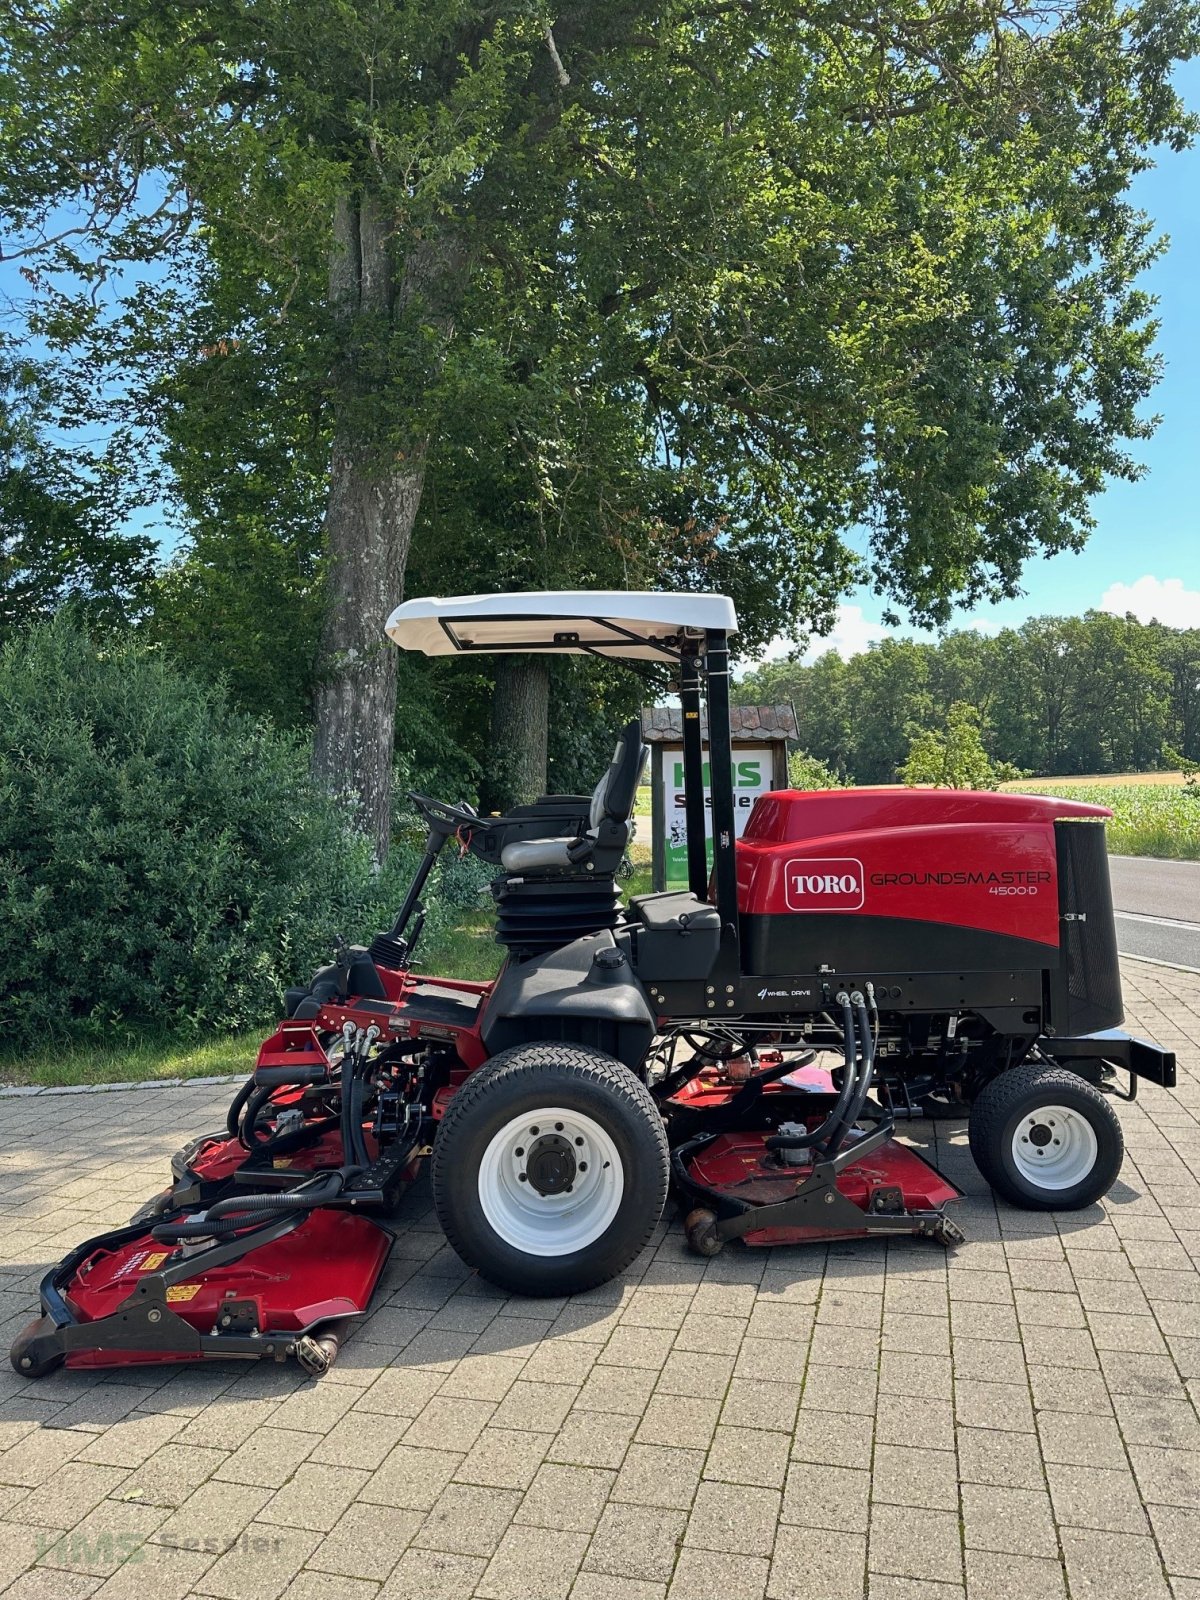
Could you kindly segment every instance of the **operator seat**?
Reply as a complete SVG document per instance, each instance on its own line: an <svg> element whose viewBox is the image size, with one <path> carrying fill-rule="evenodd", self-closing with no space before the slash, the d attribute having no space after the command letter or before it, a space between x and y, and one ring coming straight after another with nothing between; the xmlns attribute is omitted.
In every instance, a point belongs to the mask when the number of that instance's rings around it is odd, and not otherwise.
<svg viewBox="0 0 1200 1600"><path fill-rule="evenodd" d="M597 785L586 812L581 807L575 835L519 837L500 844L501 875L490 886L498 909L496 941L521 958L557 949L584 936L616 928L624 911L615 880L629 841L634 802L646 752L637 720L624 727L609 767Z"/></svg>
<svg viewBox="0 0 1200 1600"><path fill-rule="evenodd" d="M631 816L646 754L638 720L631 721L621 732L612 761L592 793L587 828L576 838L531 838L515 840L503 846L499 860L504 871L511 875L550 872L614 872L619 865L629 840Z"/></svg>

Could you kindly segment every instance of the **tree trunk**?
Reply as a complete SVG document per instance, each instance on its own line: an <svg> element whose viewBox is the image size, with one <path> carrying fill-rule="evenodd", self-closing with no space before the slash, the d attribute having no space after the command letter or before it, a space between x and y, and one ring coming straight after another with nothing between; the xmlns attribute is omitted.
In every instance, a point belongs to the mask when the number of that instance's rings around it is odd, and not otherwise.
<svg viewBox="0 0 1200 1600"><path fill-rule="evenodd" d="M329 590L318 656L313 771L325 788L346 803L381 861L389 850L397 667L396 651L382 631L390 610L402 599L405 569L423 487L427 440L417 436L405 452L376 442L370 434L374 420L370 381L354 367L354 343L385 339L394 317L415 297L431 298L448 263L435 242L416 244L395 281L386 219L368 196L337 201L329 282L330 309L340 325L343 354L333 379L340 412L331 458L331 478L325 521ZM432 316L446 333L450 324Z"/></svg>
<svg viewBox="0 0 1200 1600"><path fill-rule="evenodd" d="M550 677L548 660L540 655L498 655L491 719L487 803L494 809L505 811L514 805L530 803L546 791Z"/></svg>

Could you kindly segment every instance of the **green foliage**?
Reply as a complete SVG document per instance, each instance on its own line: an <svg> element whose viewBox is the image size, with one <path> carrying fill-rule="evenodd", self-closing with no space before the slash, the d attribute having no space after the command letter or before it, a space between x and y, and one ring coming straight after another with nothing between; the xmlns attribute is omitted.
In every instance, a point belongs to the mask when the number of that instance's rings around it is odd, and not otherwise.
<svg viewBox="0 0 1200 1600"><path fill-rule="evenodd" d="M1171 766L1178 769L1182 776L1185 787L1192 789L1200 789L1200 761L1191 760L1169 743L1164 743L1163 754L1165 761Z"/></svg>
<svg viewBox="0 0 1200 1600"><path fill-rule="evenodd" d="M788 783L791 788L810 791L845 787L846 783L822 760L802 750L795 750L790 753L788 759Z"/></svg>
<svg viewBox="0 0 1200 1600"><path fill-rule="evenodd" d="M828 620L839 594L861 577L922 620L944 620L953 601L1012 595L1031 555L1080 545L1104 477L1137 475L1128 446L1150 430L1140 408L1157 375L1150 302L1136 280L1160 248L1125 193L1157 145L1183 146L1194 129L1170 83L1173 64L1196 49L1191 0L1013 6L1004 0L809 9L773 4L470 4L463 0L130 4L98 26L92 0L8 0L0 130L0 200L35 279L34 329L71 358L73 415L119 412L145 429L145 462L161 443L202 560L234 559L210 534L239 510L273 528L266 506L287 488L322 505L336 442L379 474L419 453L439 502L426 523L436 534L482 502L505 532L505 569L652 572L736 591L750 641ZM381 236L376 279L353 304L331 288ZM150 261L156 269L129 290L114 275ZM850 531L866 527L871 550L857 555Z"/></svg>
<svg viewBox="0 0 1200 1600"><path fill-rule="evenodd" d="M384 874L373 873L370 848L307 783L303 752L293 740L228 709L220 690L199 685L139 645L120 638L94 644L67 618L25 634L0 652L0 1031L8 1041L49 1035L88 1035L150 1023L159 1027L232 1029L273 1012L281 990L328 956L335 934L370 938L398 899L396 880L413 860L412 851L396 851Z"/></svg>
<svg viewBox="0 0 1200 1600"><path fill-rule="evenodd" d="M994 763L988 759L981 733L981 713L965 701L955 701L948 710L944 727L936 729L910 728L910 751L898 774L907 786L927 785L974 790L997 790L1002 783L1019 779L1023 774L1008 762Z"/></svg>
<svg viewBox="0 0 1200 1600"><path fill-rule="evenodd" d="M1114 813L1106 828L1108 847L1112 853L1173 859L1200 860L1200 794L1185 787L1159 783L1117 783L1107 784L1071 784L1065 792L1071 800L1106 806ZM1021 784L1022 792L1050 794L1064 792L1048 784Z"/></svg>
<svg viewBox="0 0 1200 1600"><path fill-rule="evenodd" d="M45 618L67 599L86 612L93 626L120 622L149 582L151 541L143 536L111 531L122 509L119 488L111 472L101 468L88 472L85 451L52 442L46 428L54 409L52 387L46 373L0 340L0 643L19 628Z"/></svg>
<svg viewBox="0 0 1200 1600"><path fill-rule="evenodd" d="M846 662L830 651L810 665L784 661L769 662L735 681L735 696L744 703L794 701L806 750L862 783L889 783L908 756L911 730L942 727L954 702L966 702L980 712L982 745L991 763L1009 762L1022 771L1064 774L1143 770L1200 759L1200 628L1179 630L1091 611L1083 617L1040 617L990 638L969 630L950 633L934 644L890 637Z"/></svg>

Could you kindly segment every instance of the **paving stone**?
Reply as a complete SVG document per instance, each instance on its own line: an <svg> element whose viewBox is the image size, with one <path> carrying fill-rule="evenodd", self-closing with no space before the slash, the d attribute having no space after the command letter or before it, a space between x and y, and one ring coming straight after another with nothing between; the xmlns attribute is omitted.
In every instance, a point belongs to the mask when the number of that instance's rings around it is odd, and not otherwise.
<svg viewBox="0 0 1200 1600"><path fill-rule="evenodd" d="M955 1441L954 1414L949 1401L907 1400L901 1397L891 1397L886 1405L880 1407L875 1419L875 1436L878 1443L904 1445L930 1449L953 1449Z"/></svg>
<svg viewBox="0 0 1200 1600"><path fill-rule="evenodd" d="M957 1463L953 1452L877 1443L871 1477L871 1492L873 1499L880 1502L943 1510L958 1510Z"/></svg>
<svg viewBox="0 0 1200 1600"><path fill-rule="evenodd" d="M585 1569L662 1582L670 1579L687 1520L685 1511L610 1503L605 1509L589 1546L584 1565Z"/></svg>
<svg viewBox="0 0 1200 1600"><path fill-rule="evenodd" d="M139 1560L128 1560L91 1592L93 1596L101 1596L103 1600L146 1600L147 1595L156 1600L179 1600L196 1590L218 1558L208 1551L181 1550L149 1545L139 1552ZM54 1600L66 1600L66 1595L57 1595Z"/></svg>
<svg viewBox="0 0 1200 1600"><path fill-rule="evenodd" d="M1200 1453L1176 1448L1159 1449L1147 1446L1133 1445L1129 1451L1132 1467L1144 1502L1200 1508Z"/></svg>
<svg viewBox="0 0 1200 1600"><path fill-rule="evenodd" d="M872 1475L860 1469L844 1467L827 1467L816 1469L806 1463L793 1463L789 1469L781 1514L782 1521L811 1527L865 1533L868 1525L868 1502Z"/></svg>
<svg viewBox="0 0 1200 1600"><path fill-rule="evenodd" d="M962 1580L962 1558L958 1515L953 1513L926 1511L915 1517L909 1508L877 1504L872 1508L869 1541L869 1564L872 1572L955 1583Z"/></svg>
<svg viewBox="0 0 1200 1600"><path fill-rule="evenodd" d="M613 1575L581 1571L576 1578L571 1594L571 1600L666 1600L667 1584L639 1580Z"/></svg>
<svg viewBox="0 0 1200 1600"><path fill-rule="evenodd" d="M512 1520L521 1498L519 1492L455 1483L447 1486L411 1542L414 1547L426 1547L467 1555L491 1557Z"/></svg>
<svg viewBox="0 0 1200 1600"><path fill-rule="evenodd" d="M1061 1563L1057 1557L1045 1558L967 1548L965 1555L968 1600L1064 1600L1066 1591Z"/></svg>
<svg viewBox="0 0 1200 1600"><path fill-rule="evenodd" d="M1128 1467L1109 1468L1047 1463L1047 1474L1055 1518L1059 1524L1144 1535L1149 1529L1139 1494L1137 1481Z"/></svg>
<svg viewBox="0 0 1200 1600"><path fill-rule="evenodd" d="M811 1410L799 1412L792 1441L792 1459L819 1465L836 1465L869 1468L872 1460L874 1419L869 1415L851 1415L840 1418L836 1427L831 1427L825 1413Z"/></svg>
<svg viewBox="0 0 1200 1600"><path fill-rule="evenodd" d="M370 1474L360 1469L307 1463L301 1465L287 1482L266 1503L259 1515L262 1522L326 1531L333 1527L342 1511L357 1498L370 1479Z"/></svg>
<svg viewBox="0 0 1200 1600"><path fill-rule="evenodd" d="M789 1442L787 1435L773 1431L732 1426L722 1423L716 1428L704 1470L704 1477L770 1488L782 1488L788 1470Z"/></svg>
<svg viewBox="0 0 1200 1600"><path fill-rule="evenodd" d="M656 1394L705 1399L723 1399L734 1371L735 1359L732 1355L707 1354L674 1350L665 1363L657 1379Z"/></svg>
<svg viewBox="0 0 1200 1600"><path fill-rule="evenodd" d="M571 1412L548 1449L547 1456L552 1461L573 1465L615 1468L620 1466L635 1430L639 1425L637 1418L619 1414L587 1412Z"/></svg>
<svg viewBox="0 0 1200 1600"><path fill-rule="evenodd" d="M489 1402L462 1399L444 1400L439 1396L429 1402L410 1424L404 1435L403 1442L411 1447L468 1451L493 1416L500 1408Z"/></svg>
<svg viewBox="0 0 1200 1600"><path fill-rule="evenodd" d="M463 1459L461 1453L415 1448L402 1443L391 1452L380 1468L370 1474L358 1497L363 1501L426 1512L431 1509Z"/></svg>
<svg viewBox="0 0 1200 1600"><path fill-rule="evenodd" d="M1094 1371L1076 1372L1063 1368L1032 1365L1027 1370L1036 1409L1109 1417L1113 1415L1113 1407L1108 1388L1101 1373Z"/></svg>
<svg viewBox="0 0 1200 1600"><path fill-rule="evenodd" d="M430 1550L408 1550L401 1558L391 1575L378 1593L378 1600L462 1600L476 1592L476 1588L488 1565L483 1559Z"/></svg>
<svg viewBox="0 0 1200 1600"><path fill-rule="evenodd" d="M779 1521L781 1496L777 1491L709 1481L700 1484L688 1520L683 1543L710 1550L749 1556L770 1557Z"/></svg>
<svg viewBox="0 0 1200 1600"><path fill-rule="evenodd" d="M719 1595L722 1600L761 1600L765 1593L770 1564L766 1558L721 1553L708 1549L685 1547L680 1554L668 1592L669 1600L710 1600Z"/></svg>
<svg viewBox="0 0 1200 1600"><path fill-rule="evenodd" d="M640 1422L636 1424L636 1437L640 1443L661 1444L690 1448L707 1449L717 1425L721 1404L718 1400L682 1398L677 1396L655 1395L651 1399Z"/></svg>
<svg viewBox="0 0 1200 1600"><path fill-rule="evenodd" d="M676 1335L669 1329L617 1326L596 1359L602 1365L657 1371L661 1368L676 1341ZM684 1345L680 1348L697 1348L691 1345Z"/></svg>
<svg viewBox="0 0 1200 1600"><path fill-rule="evenodd" d="M503 1400L528 1364L524 1358L467 1353L456 1365L451 1373L444 1379L438 1392L441 1398L465 1398L496 1402Z"/></svg>
<svg viewBox="0 0 1200 1600"><path fill-rule="evenodd" d="M530 1484L554 1440L554 1435L490 1427L482 1433L454 1475L459 1481L494 1487L525 1490Z"/></svg>
<svg viewBox="0 0 1200 1600"><path fill-rule="evenodd" d="M552 1425L558 1427L574 1401L579 1410L620 1413L640 1417L661 1376L657 1369L626 1368L596 1364L578 1392L578 1398L572 1393L562 1414Z"/></svg>
<svg viewBox="0 0 1200 1600"><path fill-rule="evenodd" d="M795 1425L800 1396L800 1385L793 1383L779 1383L758 1379L733 1378L727 1390L721 1415L723 1422L734 1425L783 1431L790 1434Z"/></svg>
<svg viewBox="0 0 1200 1600"><path fill-rule="evenodd" d="M1125 1451L1115 1419L1109 1417L1039 1410L1036 1417L1041 1451L1045 1461L1084 1466L1121 1467L1125 1462Z"/></svg>
<svg viewBox="0 0 1200 1600"><path fill-rule="evenodd" d="M955 1413L960 1426L1033 1433L1035 1429L1029 1390L1022 1385L984 1382L979 1380L963 1380L955 1386Z"/></svg>
<svg viewBox="0 0 1200 1600"><path fill-rule="evenodd" d="M1153 1539L1105 1532L1064 1528L1060 1534L1072 1600L1113 1600L1114 1595L1123 1600L1170 1600L1170 1593Z"/></svg>
<svg viewBox="0 0 1200 1600"><path fill-rule="evenodd" d="M275 1600L285 1590L320 1541L320 1535L314 1531L252 1523L238 1537L237 1541L216 1559L200 1580L201 1592L225 1600Z"/></svg>
<svg viewBox="0 0 1200 1600"><path fill-rule="evenodd" d="M605 1469L568 1466L555 1463L543 1463L523 1498L514 1519L518 1523L590 1534L594 1529L617 1479L617 1474Z"/></svg>
<svg viewBox="0 0 1200 1600"><path fill-rule="evenodd" d="M57 1474L15 1505L7 1514L9 1520L16 1522L31 1522L44 1527L55 1527L65 1530L73 1528L127 1477L124 1468L69 1462ZM18 1452L24 1445L18 1444L11 1448Z"/></svg>
<svg viewBox="0 0 1200 1600"><path fill-rule="evenodd" d="M334 1576L320 1571L306 1570L298 1574L284 1592L280 1600L373 1600L378 1591L378 1584L364 1580Z"/></svg>
<svg viewBox="0 0 1200 1600"><path fill-rule="evenodd" d="M571 1587L587 1544L587 1536L531 1527L514 1527L509 1529L479 1583L476 1593L485 1600L525 1600L534 1595L550 1600L564 1600Z"/></svg>
<svg viewBox="0 0 1200 1600"><path fill-rule="evenodd" d="M1154 1535L1160 1547L1167 1570L1173 1575L1200 1577L1200 1510L1171 1506L1152 1505L1148 1509Z"/></svg>
<svg viewBox="0 0 1200 1600"><path fill-rule="evenodd" d="M859 1535L797 1527L780 1527L768 1579L767 1600L862 1600L865 1585L866 1539Z"/></svg>
<svg viewBox="0 0 1200 1600"><path fill-rule="evenodd" d="M376 1505L359 1503L348 1506L308 1559L308 1566L330 1574L378 1581L387 1578L402 1556L424 1521L424 1513L390 1508L384 1515Z"/></svg>
<svg viewBox="0 0 1200 1600"><path fill-rule="evenodd" d="M612 1500L672 1508L689 1505L694 1497L705 1462L705 1451L646 1445L634 1442L630 1444L612 1489Z"/></svg>
<svg viewBox="0 0 1200 1600"><path fill-rule="evenodd" d="M957 1436L958 1442L959 1474L964 1483L1039 1489L1044 1488L1045 1475L1037 1438L1029 1434L1008 1433L989 1429L960 1429Z"/></svg>

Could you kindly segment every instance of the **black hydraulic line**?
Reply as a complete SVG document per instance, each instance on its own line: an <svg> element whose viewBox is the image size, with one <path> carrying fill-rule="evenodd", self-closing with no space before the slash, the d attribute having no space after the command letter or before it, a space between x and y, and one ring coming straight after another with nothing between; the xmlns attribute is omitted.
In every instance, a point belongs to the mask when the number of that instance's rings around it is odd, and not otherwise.
<svg viewBox="0 0 1200 1600"><path fill-rule="evenodd" d="M311 1211L337 1198L344 1188L344 1178L341 1172L327 1174L321 1186L305 1187L299 1190L228 1197L212 1206L205 1214L162 1224L151 1230L152 1237L158 1242L175 1243L195 1238L228 1236L260 1224L269 1217L284 1213Z"/></svg>
<svg viewBox="0 0 1200 1600"><path fill-rule="evenodd" d="M847 1109L840 1125L830 1136L826 1143L824 1153L828 1156L836 1155L846 1136L856 1123L872 1084L875 1061L875 1051L866 1008L860 999L856 1006L856 1015L861 1034L864 1059L853 1101Z"/></svg>
<svg viewBox="0 0 1200 1600"><path fill-rule="evenodd" d="M839 1135L845 1125L850 1106L857 1097L857 1090L861 1077L858 1061L858 1047L854 1024L854 1014L848 995L842 998L845 1064L843 1082L835 1105L821 1124L814 1130L795 1135L776 1134L766 1139L765 1147L773 1151L814 1148L827 1138ZM864 1054L869 1044L864 1029Z"/></svg>
<svg viewBox="0 0 1200 1600"><path fill-rule="evenodd" d="M276 1085L258 1089L249 1099L238 1130L238 1137L244 1148L251 1150L267 1142L268 1135L261 1139L257 1138L255 1132L258 1117L262 1111L271 1101Z"/></svg>
<svg viewBox="0 0 1200 1600"><path fill-rule="evenodd" d="M253 1073L240 1089L231 1103L227 1113L226 1125L227 1131L231 1137L237 1137L239 1133L240 1114L256 1087Z"/></svg>
<svg viewBox="0 0 1200 1600"><path fill-rule="evenodd" d="M216 1222L234 1213L311 1209L326 1203L340 1194L344 1186L344 1175L340 1172L324 1174L322 1183L290 1191L276 1191L271 1193L228 1196L208 1208L207 1218Z"/></svg>

